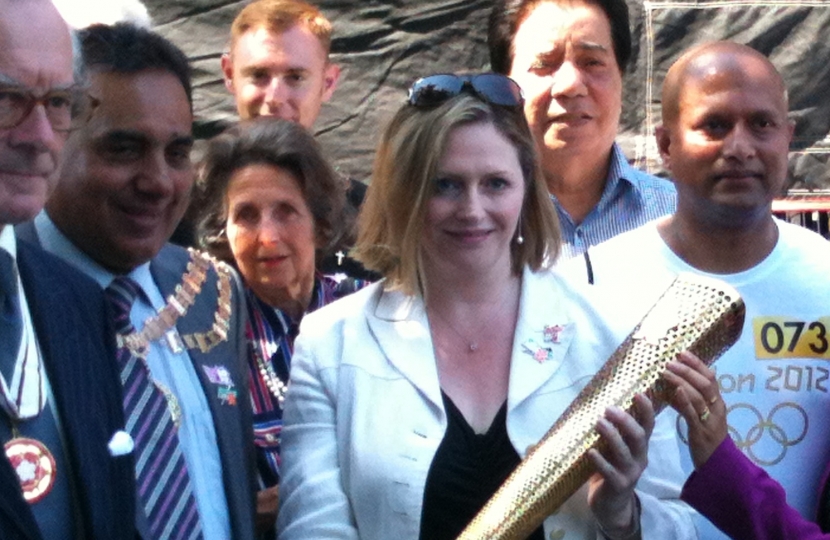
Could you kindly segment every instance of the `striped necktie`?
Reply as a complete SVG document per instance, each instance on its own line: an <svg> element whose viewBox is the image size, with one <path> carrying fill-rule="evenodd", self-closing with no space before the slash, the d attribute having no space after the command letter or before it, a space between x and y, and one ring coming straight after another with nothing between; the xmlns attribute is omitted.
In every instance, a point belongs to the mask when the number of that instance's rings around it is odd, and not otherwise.
<svg viewBox="0 0 830 540"><path fill-rule="evenodd" d="M6 251L0 248L0 344L0 370L8 385L12 385L12 378L20 346L23 330L19 299L18 282L13 257Z"/></svg>
<svg viewBox="0 0 830 540"><path fill-rule="evenodd" d="M202 535L197 506L194 498L186 465L178 440L177 430L167 405L167 400L151 377L144 359L138 357L125 346L118 349L118 360L121 371L124 409L127 420L127 430L135 441L136 476L139 497L148 518L152 539L201 539ZM133 303L141 292L140 286L130 278L120 276L114 280L106 290L106 296L112 307L116 331L125 336L134 331L129 315Z"/></svg>

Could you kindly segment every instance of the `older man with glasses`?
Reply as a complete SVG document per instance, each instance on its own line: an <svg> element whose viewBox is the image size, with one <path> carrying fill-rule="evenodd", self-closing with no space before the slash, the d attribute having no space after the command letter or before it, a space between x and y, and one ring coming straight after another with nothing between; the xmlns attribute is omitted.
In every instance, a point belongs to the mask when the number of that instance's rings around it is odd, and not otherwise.
<svg viewBox="0 0 830 540"><path fill-rule="evenodd" d="M133 521L135 487L132 473L131 442L125 432L120 399L120 384L114 361L114 341L108 327L102 292L94 283L56 259L16 238L13 225L31 219L43 206L54 185L55 171L77 105L70 34L66 25L49 0L0 0L0 217L0 439L4 446L4 457L0 457L0 538L28 539L126 539L135 537Z"/></svg>

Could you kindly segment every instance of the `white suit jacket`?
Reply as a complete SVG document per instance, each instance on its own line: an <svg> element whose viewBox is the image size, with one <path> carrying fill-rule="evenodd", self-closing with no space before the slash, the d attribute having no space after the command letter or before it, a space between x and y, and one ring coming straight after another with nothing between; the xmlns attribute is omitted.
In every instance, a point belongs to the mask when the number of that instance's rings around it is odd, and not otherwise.
<svg viewBox="0 0 830 540"><path fill-rule="evenodd" d="M332 539L418 540L424 487L429 467L448 426L423 299L385 290L380 282L304 317L292 360L291 379L284 414L281 491L278 524L280 540ZM569 288L555 272L524 272L511 364L507 408L507 427L510 440L521 457L529 446L538 442L631 329L613 329L603 323L594 300ZM643 538L666 539L696 538L690 510L678 498L684 478L672 418L660 416L650 442L650 464L638 483ZM544 523L546 538L601 538L587 503L587 487L583 487ZM544 343L543 328L558 325L562 327L549 359L539 362L531 353Z"/></svg>

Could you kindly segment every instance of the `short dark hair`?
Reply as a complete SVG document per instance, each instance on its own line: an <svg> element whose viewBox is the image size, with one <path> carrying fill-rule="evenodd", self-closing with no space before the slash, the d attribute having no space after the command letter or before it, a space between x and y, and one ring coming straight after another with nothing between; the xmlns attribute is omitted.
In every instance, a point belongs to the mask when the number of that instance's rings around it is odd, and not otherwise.
<svg viewBox="0 0 830 540"><path fill-rule="evenodd" d="M495 72L507 75L511 71L514 55L514 39L520 25L535 7L544 2L566 2L571 0L495 0L489 19L488 34L488 44L490 56L491 68ZM625 0L581 0L585 3L598 6L606 15L610 24L612 41L617 64L621 72L625 72L632 53L632 43L628 7Z"/></svg>
<svg viewBox="0 0 830 540"><path fill-rule="evenodd" d="M268 165L285 170L295 177L314 220L314 229L318 247L316 258L318 263L327 255L351 224L344 212L346 197L344 184L328 163L314 137L299 124L274 117L261 117L241 123L211 140L200 166L198 188L200 215L197 226L198 245L219 259L234 264L225 228L227 217L227 191L234 173L250 165Z"/></svg>
<svg viewBox="0 0 830 540"><path fill-rule="evenodd" d="M128 74L157 69L169 72L176 76L182 85L192 109L192 95L191 72L187 57L177 46L157 33L130 23L118 23L114 25L95 24L78 32L85 69L89 72L104 72Z"/></svg>

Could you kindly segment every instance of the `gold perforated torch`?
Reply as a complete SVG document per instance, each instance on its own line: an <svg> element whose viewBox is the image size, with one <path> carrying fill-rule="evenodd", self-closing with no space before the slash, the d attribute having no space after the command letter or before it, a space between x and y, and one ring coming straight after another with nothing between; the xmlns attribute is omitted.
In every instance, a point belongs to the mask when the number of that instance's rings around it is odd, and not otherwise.
<svg viewBox="0 0 830 540"><path fill-rule="evenodd" d="M744 304L736 290L721 281L692 274L680 274L631 333L541 440L531 451L463 532L457 540L524 540L584 484L595 471L587 456L588 449L600 447L600 437L595 427L597 420L609 406L617 406L631 413L635 394L644 393L652 400L656 413L663 409L669 397L667 385L660 379L667 365L680 351L689 350L709 365L736 341L742 330L745 313Z"/></svg>

